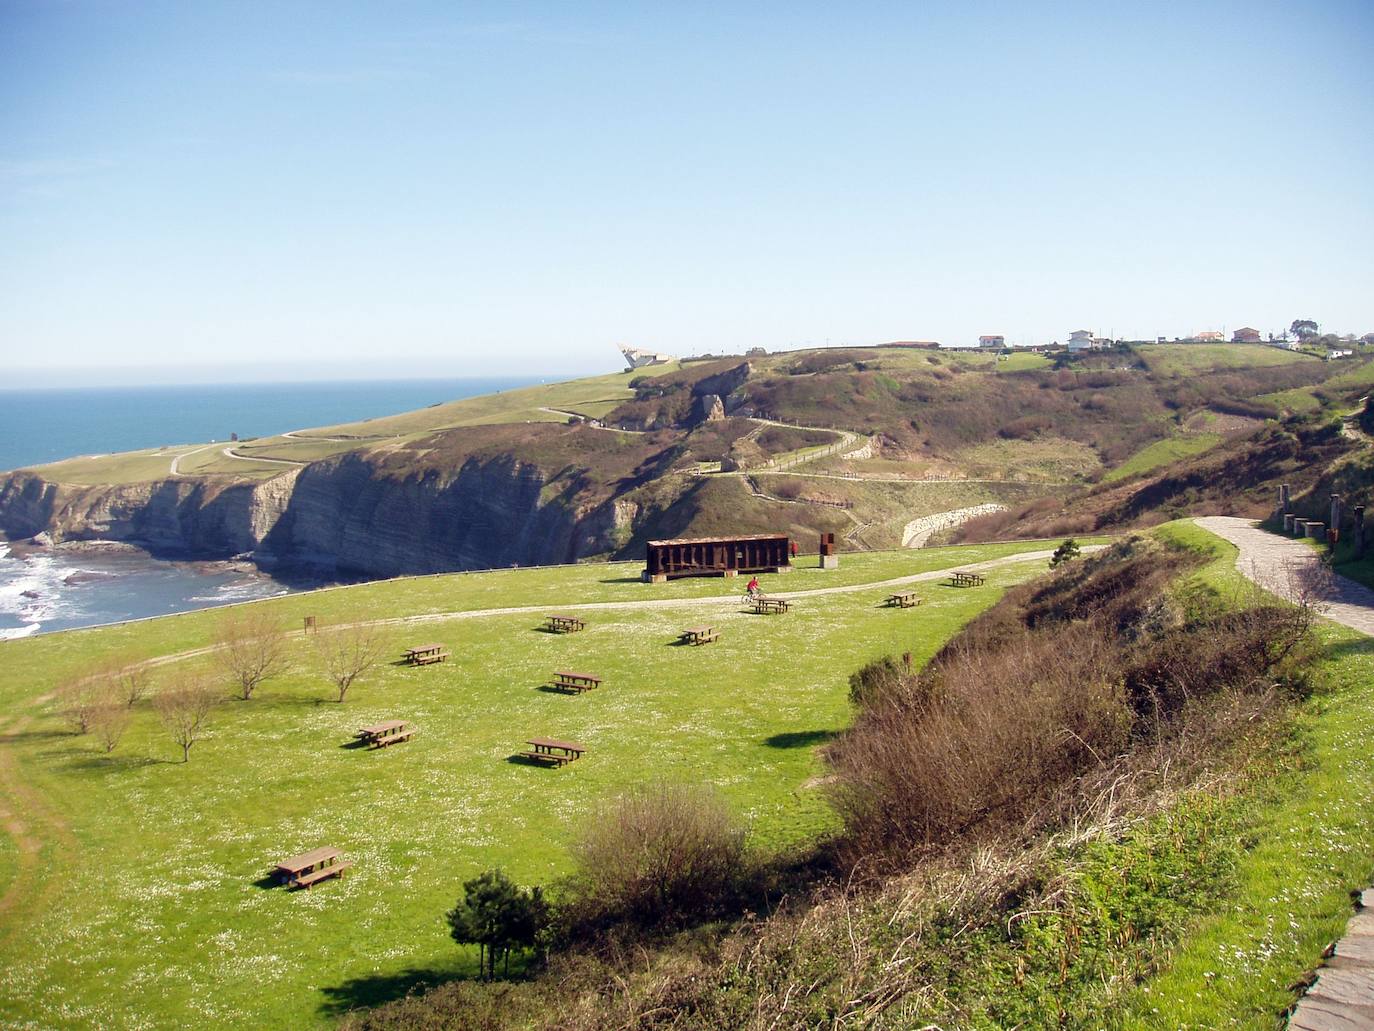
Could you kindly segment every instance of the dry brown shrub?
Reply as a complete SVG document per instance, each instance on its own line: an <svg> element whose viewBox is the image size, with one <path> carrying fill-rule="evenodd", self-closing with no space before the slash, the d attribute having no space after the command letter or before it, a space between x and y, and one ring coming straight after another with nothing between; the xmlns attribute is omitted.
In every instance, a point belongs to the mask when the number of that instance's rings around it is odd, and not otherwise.
<svg viewBox="0 0 1374 1031"><path fill-rule="evenodd" d="M349 690L355 681L382 661L386 642L379 628L367 623L327 631L315 636L315 646L322 670L337 690L337 701L342 705Z"/></svg>
<svg viewBox="0 0 1374 1031"><path fill-rule="evenodd" d="M97 673L67 683L58 689L57 698L63 719L75 734L82 735L89 733L94 724L97 711L110 704L115 698L115 687L107 676Z"/></svg>
<svg viewBox="0 0 1374 1031"><path fill-rule="evenodd" d="M1092 765L1112 761L1130 740L1130 713L1120 686L1118 653L1102 630L1085 623L1052 628L990 651L965 651L946 656L938 672L927 678L913 678L910 696L890 698L861 713L854 726L828 748L828 759L838 775L831 788L832 798L844 820L851 857L922 851L983 823L1017 821L1052 795L1064 780Z"/></svg>
<svg viewBox="0 0 1374 1031"><path fill-rule="evenodd" d="M728 904L746 868L745 830L731 810L709 787L657 783L641 786L602 808L588 823L572 850L576 866L563 891L565 917L573 934L592 931L615 922L651 929L670 927L713 915Z"/></svg>

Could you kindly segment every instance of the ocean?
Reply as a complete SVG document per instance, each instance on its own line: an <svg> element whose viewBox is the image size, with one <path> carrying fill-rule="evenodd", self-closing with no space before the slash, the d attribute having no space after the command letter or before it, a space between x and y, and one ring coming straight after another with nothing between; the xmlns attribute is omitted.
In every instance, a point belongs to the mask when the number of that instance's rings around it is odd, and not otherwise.
<svg viewBox="0 0 1374 1031"><path fill-rule="evenodd" d="M118 388L0 390L0 469L15 469L75 456L229 438L230 433L251 437L398 413L442 402L540 382L534 376L362 382L207 385ZM285 593L295 589L254 570L224 563L180 562L155 559L141 551L122 547L34 548L0 541L0 639L192 610Z"/></svg>

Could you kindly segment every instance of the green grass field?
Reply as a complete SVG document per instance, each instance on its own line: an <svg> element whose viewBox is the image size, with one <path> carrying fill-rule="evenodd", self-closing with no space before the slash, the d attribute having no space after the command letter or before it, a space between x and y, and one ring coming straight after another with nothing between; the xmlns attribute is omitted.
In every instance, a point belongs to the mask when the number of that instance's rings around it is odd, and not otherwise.
<svg viewBox="0 0 1374 1031"><path fill-rule="evenodd" d="M310 612L324 623L423 616L424 622L387 625L389 651L435 639L453 650L451 662L422 669L388 665L335 705L302 637L293 642L296 671L264 685L252 701L225 701L186 765L144 702L114 755L65 730L49 694L108 653L156 657L204 648L220 615L210 611L0 644L0 786L23 803L0 862L0 1024L62 1027L307 1027L325 1024L336 1009L381 1000L420 981L469 973L474 960L448 940L442 918L468 876L497 865L524 882L545 882L567 868L566 845L596 804L626 786L658 777L715 784L749 821L758 847L780 851L833 827L833 818L813 782L822 769L814 749L848 721L847 676L867 659L908 649L921 661L1007 586L1044 570L1043 562L1020 562L992 570L987 590L957 590L929 581L915 585L926 601L918 610L883 609L883 580L1041 549L1041 543L846 555L839 571L804 570L765 579L767 591L860 588L802 598L787 617L744 615L737 582L703 579L654 586L635 583L636 565L593 565L414 578L263 601L289 626ZM349 878L296 894L258 885L272 861L321 844L337 845L357 865ZM591 751L562 770L532 768L507 759L537 734L582 740ZM347 747L357 726L392 716L414 721L415 740L377 753ZM605 677L605 687L577 698L540 690L552 670L585 669ZM561 638L537 630L544 610L586 604L587 631ZM680 627L705 621L722 629L720 643L693 650L672 644ZM211 669L203 653L156 667L162 681L178 668Z"/></svg>
<svg viewBox="0 0 1374 1031"><path fill-rule="evenodd" d="M1274 366L1314 360L1311 356L1261 344L1220 343L1216 344L1150 344L1137 346L1136 350L1151 372L1167 375L1172 374L1183 375L1208 370Z"/></svg>
<svg viewBox="0 0 1374 1031"><path fill-rule="evenodd" d="M1205 432L1195 433L1184 433L1150 444L1107 473L1103 478L1105 482L1114 482L1138 474L1150 472L1174 462L1204 453L1222 442L1224 438L1221 434Z"/></svg>

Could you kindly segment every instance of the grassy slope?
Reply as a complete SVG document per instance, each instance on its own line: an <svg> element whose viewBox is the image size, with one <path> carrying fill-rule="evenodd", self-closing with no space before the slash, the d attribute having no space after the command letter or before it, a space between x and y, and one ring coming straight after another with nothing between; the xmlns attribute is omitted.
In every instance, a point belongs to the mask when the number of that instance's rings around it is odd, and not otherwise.
<svg viewBox="0 0 1374 1031"><path fill-rule="evenodd" d="M1374 800L1374 767L1367 744L1374 731L1374 641L1341 627L1322 630L1328 649L1329 690L1305 705L1294 728L1291 754L1277 758L1276 768L1231 804L1249 850L1241 854L1223 902L1197 920L1169 959L1167 970L1140 987L1116 1012L1111 1026L1126 1029L1276 1028L1279 1012L1294 1000L1289 987L1318 962L1322 949L1341 934L1351 911L1349 891L1369 884L1374 873L1374 827L1365 816ZM1222 590L1235 589L1235 548L1190 524L1172 524L1155 531L1210 551L1216 558L1201 576Z"/></svg>
<svg viewBox="0 0 1374 1031"><path fill-rule="evenodd" d="M1284 365L1313 360L1310 356L1266 345L1226 343L1222 344L1150 344L1137 346L1136 350L1153 372L1184 375L1204 370Z"/></svg>
<svg viewBox="0 0 1374 1031"><path fill-rule="evenodd" d="M1146 473L1180 460L1198 455L1214 447L1225 438L1220 434L1203 432L1182 434L1150 444L1113 469L1102 478L1107 482L1113 482L1142 473Z"/></svg>
<svg viewBox="0 0 1374 1031"><path fill-rule="evenodd" d="M468 875L497 864L523 880L545 880L564 866L564 844L593 802L625 785L658 775L716 783L752 821L759 843L777 849L824 831L832 818L806 783L820 771L812 747L847 719L846 675L874 655L909 648L922 660L1005 586L1042 568L1029 562L994 572L988 592L919 586L928 603L915 612L877 609L883 588L803 600L788 618L770 619L740 614L736 585L709 579L650 586L627 582L632 567L584 566L425 578L339 589L265 603L293 624L304 611L332 620L513 605L708 596L707 606L591 612L586 633L560 638L536 632L537 614L448 619L389 629L390 649L433 638L451 645L455 660L428 670L388 667L338 707L318 677L302 671L269 683L253 701L226 704L187 765L169 762L174 749L145 707L113 758L65 732L43 694L112 650L154 656L203 645L216 617L207 612L0 645L0 709L7 717L5 748L41 802L29 812L30 823L67 828L78 846L55 849L9 919L24 932L0 937L0 1015L67 1025L307 1026L324 1019L330 1006L372 1001L420 978L464 971L472 962L447 939L440 917ZM770 590L854 584L1011 553L1031 546L1006 546L853 556L835 574L801 570L767 584ZM358 863L354 876L307 894L260 889L253 883L274 859L328 841ZM586 759L562 771L533 769L504 761L532 733L580 738L592 748ZM394 715L415 720L415 741L378 754L342 748L360 724ZM589 668L608 679L598 692L575 699L538 690L552 668ZM705 614L725 631L718 645L689 651L668 644L680 626ZM157 984L131 1007L126 992ZM0 876L12 866L0 848ZM304 641L295 653L308 666Z"/></svg>

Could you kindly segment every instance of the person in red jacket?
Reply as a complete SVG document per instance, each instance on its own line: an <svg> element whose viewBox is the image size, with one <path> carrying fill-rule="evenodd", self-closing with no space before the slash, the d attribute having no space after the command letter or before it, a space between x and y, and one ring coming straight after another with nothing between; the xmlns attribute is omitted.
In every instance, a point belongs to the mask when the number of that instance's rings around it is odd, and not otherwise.
<svg viewBox="0 0 1374 1031"><path fill-rule="evenodd" d="M755 575L748 583L746 589L748 594L752 596L761 591L761 587L757 578Z"/></svg>

